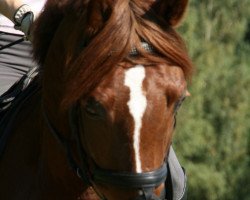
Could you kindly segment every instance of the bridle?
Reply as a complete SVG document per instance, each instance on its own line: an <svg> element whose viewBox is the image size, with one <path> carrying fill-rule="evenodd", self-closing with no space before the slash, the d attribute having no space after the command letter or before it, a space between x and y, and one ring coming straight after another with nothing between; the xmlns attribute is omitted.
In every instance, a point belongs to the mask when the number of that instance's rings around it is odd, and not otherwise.
<svg viewBox="0 0 250 200"><path fill-rule="evenodd" d="M93 187L96 192L102 200L107 200L104 196L97 191L94 186L96 184L106 184L121 188L140 189L139 196L134 200L165 200L165 188L162 192L161 197L157 197L154 193L154 189L159 186L166 181L168 171L166 161L159 169L149 172L137 173L125 172L121 172L110 170L103 169L98 166L94 163L94 169L90 168L88 161L89 157L83 147L80 139L79 120L79 116L80 108L79 104L75 104L70 110L69 115L69 121L71 129L72 134L74 139L77 144L77 149L81 162L79 166L75 160L74 160L71 147L68 140L54 127L47 114L44 105L43 108L43 113L45 121L49 129L52 134L60 144L64 147L70 167L74 170L84 183L89 185Z"/></svg>
<svg viewBox="0 0 250 200"><path fill-rule="evenodd" d="M52 124L48 116L44 107L43 108L43 113L45 121L50 130L50 131L57 140L64 148L66 152L70 167L78 174L78 176L82 179L84 183L92 187L102 200L106 200L106 198L95 189L94 185L97 183L110 185L122 188L139 189L139 196L134 200L165 200L165 188L161 193L160 197L157 197L154 193L154 189L159 186L166 181L168 173L167 162L167 158L160 168L153 171L140 173L125 172L123 171L120 172L111 170L101 169L93 160L94 166L93 168L91 164L91 170L88 161L89 157L83 147L81 140L81 132L80 128L82 124L80 124L80 108L79 103L77 103L71 107L69 114L69 122L72 134L75 141L77 145L77 150L81 163L80 167L73 158L72 151L69 142L59 132ZM147 52L154 53L154 48L150 44L146 42L141 43L143 50L144 48ZM132 48L129 54L131 56L135 56L140 55L136 48Z"/></svg>

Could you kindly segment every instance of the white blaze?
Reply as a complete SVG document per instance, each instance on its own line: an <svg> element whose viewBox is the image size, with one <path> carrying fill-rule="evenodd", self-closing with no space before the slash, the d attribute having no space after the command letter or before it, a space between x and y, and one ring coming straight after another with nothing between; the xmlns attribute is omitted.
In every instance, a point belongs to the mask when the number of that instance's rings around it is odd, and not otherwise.
<svg viewBox="0 0 250 200"><path fill-rule="evenodd" d="M142 119L146 109L147 105L147 100L145 94L144 96L143 87L143 80L145 79L146 75L145 69L143 65L139 65L134 66L136 67L130 68L125 72L125 84L130 90L130 99L127 104L129 108L130 113L132 116L134 120L134 125L133 144L135 155L136 166L136 170L137 174L142 172L141 166L140 151L140 135L142 124Z"/></svg>

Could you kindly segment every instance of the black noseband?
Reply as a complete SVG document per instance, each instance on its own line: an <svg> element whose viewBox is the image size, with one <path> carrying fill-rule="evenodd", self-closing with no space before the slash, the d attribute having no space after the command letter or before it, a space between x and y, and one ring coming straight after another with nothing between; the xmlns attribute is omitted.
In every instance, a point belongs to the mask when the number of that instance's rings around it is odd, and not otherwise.
<svg viewBox="0 0 250 200"><path fill-rule="evenodd" d="M124 187L129 188L127 187L134 188L155 188L165 182L167 174L167 167L165 163L164 163L161 168L158 169L153 171L141 173L121 172L117 172L108 170L98 169L94 170L93 175L93 181L97 183L112 185L120 187Z"/></svg>
<svg viewBox="0 0 250 200"><path fill-rule="evenodd" d="M140 173L122 172L117 172L108 170L98 169L94 170L93 175L93 182L98 183L110 185L117 187L126 188L132 188L141 190L139 195L138 193L138 197L134 200L163 200L165 195L165 191L163 189L161 197L157 197L154 193L154 189L166 181L167 174L168 172L167 168L166 163L164 163L161 168L158 169L153 171Z"/></svg>

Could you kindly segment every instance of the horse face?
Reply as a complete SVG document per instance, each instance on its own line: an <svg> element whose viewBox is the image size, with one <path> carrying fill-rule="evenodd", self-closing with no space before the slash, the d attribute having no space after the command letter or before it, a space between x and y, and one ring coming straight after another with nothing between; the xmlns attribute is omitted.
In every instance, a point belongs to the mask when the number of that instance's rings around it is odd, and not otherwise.
<svg viewBox="0 0 250 200"><path fill-rule="evenodd" d="M139 65L129 68L118 67L114 73L106 80L102 82L99 86L86 101L81 101L82 134L82 142L86 151L98 166L104 169L129 172L140 173L155 170L161 167L167 154L171 141L174 124L175 109L185 94L186 88L186 82L182 70L178 67L162 65L146 67ZM99 185L97 188L110 199L129 199L127 190L125 196L120 190L117 196L113 196L118 189L114 187L104 186ZM134 191L132 191L131 195L134 195Z"/></svg>

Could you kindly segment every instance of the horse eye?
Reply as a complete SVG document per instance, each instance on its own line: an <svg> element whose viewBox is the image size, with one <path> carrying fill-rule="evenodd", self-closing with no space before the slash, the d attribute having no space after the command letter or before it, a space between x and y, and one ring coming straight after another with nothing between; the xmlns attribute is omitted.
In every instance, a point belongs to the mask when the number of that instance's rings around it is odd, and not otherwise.
<svg viewBox="0 0 250 200"><path fill-rule="evenodd" d="M105 110L101 104L93 98L91 98L87 100L85 107L85 111L88 116L95 119L104 117L105 115Z"/></svg>
<svg viewBox="0 0 250 200"><path fill-rule="evenodd" d="M187 96L182 96L179 101L175 104L174 112L176 113L177 112L184 101L186 97Z"/></svg>

